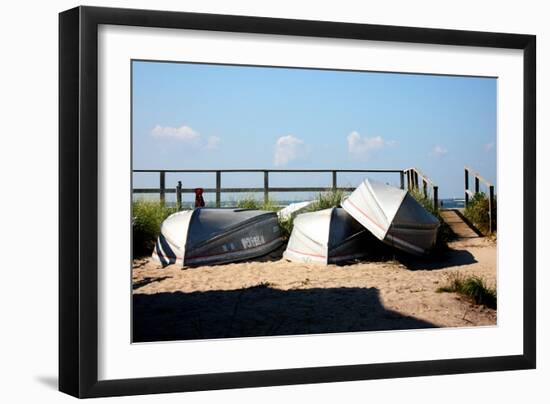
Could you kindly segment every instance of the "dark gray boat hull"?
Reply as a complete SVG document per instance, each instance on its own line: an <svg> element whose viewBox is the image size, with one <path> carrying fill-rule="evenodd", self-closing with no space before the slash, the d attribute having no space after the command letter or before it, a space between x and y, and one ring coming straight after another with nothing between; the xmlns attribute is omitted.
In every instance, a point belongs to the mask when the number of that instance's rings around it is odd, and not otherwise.
<svg viewBox="0 0 550 404"><path fill-rule="evenodd" d="M283 242L276 214L272 212L246 209L216 209L200 208L187 212L180 212L171 216L163 223L153 258L157 259L163 266L174 264L185 266L197 266L222 264L258 258L268 254L280 247Z"/></svg>

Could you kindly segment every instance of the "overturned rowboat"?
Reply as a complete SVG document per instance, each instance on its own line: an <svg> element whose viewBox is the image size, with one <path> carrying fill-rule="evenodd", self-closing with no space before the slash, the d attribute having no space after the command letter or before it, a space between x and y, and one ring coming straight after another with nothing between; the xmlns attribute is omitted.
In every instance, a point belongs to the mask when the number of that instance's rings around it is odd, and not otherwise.
<svg viewBox="0 0 550 404"><path fill-rule="evenodd" d="M365 179L342 204L343 208L375 236L383 242L407 252L418 255L422 255L428 253L435 243L439 224L439 220L422 206L408 191L367 179Z"/></svg>
<svg viewBox="0 0 550 404"><path fill-rule="evenodd" d="M159 236L152 257L164 266L175 264L183 266L213 265L239 261L260 257L269 253L278 248L283 243L276 213L266 211L246 209L221 209L199 208L192 210L178 212L170 216L162 223Z"/></svg>
<svg viewBox="0 0 550 404"><path fill-rule="evenodd" d="M372 237L366 229L342 208L331 208L319 211L299 214L294 220L294 226L285 251L282 256L290 261L301 262L316 262L326 264L336 264L366 257L369 250L367 246Z"/></svg>

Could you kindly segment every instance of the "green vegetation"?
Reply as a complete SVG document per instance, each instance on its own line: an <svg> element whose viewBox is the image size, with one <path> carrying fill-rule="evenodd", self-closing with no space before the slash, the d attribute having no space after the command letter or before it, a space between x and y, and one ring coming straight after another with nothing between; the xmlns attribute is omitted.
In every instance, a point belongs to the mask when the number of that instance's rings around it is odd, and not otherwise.
<svg viewBox="0 0 550 404"><path fill-rule="evenodd" d="M280 209L280 208L274 201L269 198L267 202L265 201L261 201L255 198L254 195L249 195L235 201L234 205L238 208L243 209L254 209L261 210L276 211Z"/></svg>
<svg viewBox="0 0 550 404"><path fill-rule="evenodd" d="M466 277L458 273L454 273L449 276L447 285L437 289L437 292L442 293L442 292L457 293L466 297L471 300L476 304L480 305L484 305L495 310L497 306L497 298L496 289L487 287L484 279L478 276L470 276Z"/></svg>
<svg viewBox="0 0 550 404"><path fill-rule="evenodd" d="M305 211L312 212L330 208L337 207L341 204L345 195L346 195L344 191L336 189L328 189L327 191L319 193L314 203L309 206Z"/></svg>
<svg viewBox="0 0 550 404"><path fill-rule="evenodd" d="M139 200L132 203L132 216L133 238L133 253L134 257L138 257L151 254L157 239L162 221L167 218L170 214L176 212L176 208L163 207L159 202Z"/></svg>
<svg viewBox="0 0 550 404"><path fill-rule="evenodd" d="M479 192L474 195L470 200L467 206L464 211L464 215L478 230L487 235L490 230L489 202L488 198L485 193Z"/></svg>
<svg viewBox="0 0 550 404"><path fill-rule="evenodd" d="M292 232L293 226L294 217L292 215L291 217L287 219L283 219L279 218L279 226L281 231L281 235L283 239L285 241L289 239Z"/></svg>

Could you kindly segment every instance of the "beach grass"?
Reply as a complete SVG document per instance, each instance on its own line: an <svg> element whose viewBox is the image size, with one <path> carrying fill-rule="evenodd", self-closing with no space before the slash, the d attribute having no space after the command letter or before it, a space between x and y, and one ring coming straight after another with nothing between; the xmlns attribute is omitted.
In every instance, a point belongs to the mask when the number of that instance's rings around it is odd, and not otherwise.
<svg viewBox="0 0 550 404"><path fill-rule="evenodd" d="M178 210L174 207L168 207L164 206L158 201L135 200L132 204L132 219L133 237L132 241L134 257L137 257L151 254L160 230L161 223L171 214Z"/></svg>
<svg viewBox="0 0 550 404"><path fill-rule="evenodd" d="M464 211L464 216L480 231L485 235L489 235L490 227L489 205L489 201L487 195L483 192L479 192L474 195L470 200Z"/></svg>
<svg viewBox="0 0 550 404"><path fill-rule="evenodd" d="M340 206L346 194L344 191L337 189L327 189L326 191L320 192L315 200L305 211L312 212L327 209Z"/></svg>
<svg viewBox="0 0 550 404"><path fill-rule="evenodd" d="M282 238L286 241L289 239L292 232L293 226L294 217L290 215L290 217L285 219L279 218L279 225L281 233Z"/></svg>
<svg viewBox="0 0 550 404"><path fill-rule="evenodd" d="M452 293L457 293L468 298L478 305L484 305L495 310L497 306L497 298L496 289L488 287L484 279L478 276L465 276L458 273L452 273L449 277L447 285L444 286L437 289L437 292L441 293L445 292Z"/></svg>
<svg viewBox="0 0 550 404"><path fill-rule="evenodd" d="M255 198L254 195L248 195L239 199L234 202L236 208L243 209L251 209L273 211L277 211L281 208L274 200L270 199L266 201L262 201Z"/></svg>

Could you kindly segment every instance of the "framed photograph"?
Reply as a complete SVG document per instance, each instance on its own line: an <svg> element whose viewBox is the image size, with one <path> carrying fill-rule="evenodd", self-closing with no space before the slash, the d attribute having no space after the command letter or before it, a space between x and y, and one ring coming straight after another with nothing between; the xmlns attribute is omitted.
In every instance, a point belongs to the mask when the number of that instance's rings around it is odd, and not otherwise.
<svg viewBox="0 0 550 404"><path fill-rule="evenodd" d="M527 369L536 368L536 271L535 163L536 37L527 35L144 10L79 7L59 14L60 257L59 280L59 390L81 398Z"/></svg>

